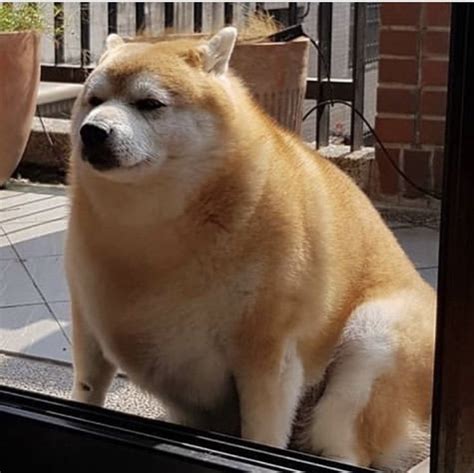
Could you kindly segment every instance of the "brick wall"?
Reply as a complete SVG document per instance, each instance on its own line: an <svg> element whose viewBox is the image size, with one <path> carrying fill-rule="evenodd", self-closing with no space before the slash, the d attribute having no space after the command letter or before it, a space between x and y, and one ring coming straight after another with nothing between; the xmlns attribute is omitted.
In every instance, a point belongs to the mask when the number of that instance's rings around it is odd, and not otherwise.
<svg viewBox="0 0 474 473"><path fill-rule="evenodd" d="M381 3L381 12L379 79L377 93L376 131L399 166L415 182L425 188L439 191L441 186L442 163L444 136L448 67L450 11L450 5L446 3ZM377 148L376 155L379 172L379 195L412 198L421 197L420 193L398 176L381 150Z"/></svg>

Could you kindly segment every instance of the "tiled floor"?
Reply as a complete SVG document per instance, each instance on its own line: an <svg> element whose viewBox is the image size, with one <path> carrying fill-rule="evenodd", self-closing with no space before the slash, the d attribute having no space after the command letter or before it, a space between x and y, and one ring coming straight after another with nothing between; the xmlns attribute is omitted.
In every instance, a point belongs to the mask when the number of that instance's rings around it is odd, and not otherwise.
<svg viewBox="0 0 474 473"><path fill-rule="evenodd" d="M63 240L67 222L68 202L64 188L55 186L11 186L6 190L0 190L0 351L68 362L71 361L70 343L71 339L68 292L63 272ZM390 226L424 278L435 287L437 278L438 232L429 228L393 223Z"/></svg>
<svg viewBox="0 0 474 473"><path fill-rule="evenodd" d="M70 344L69 297L63 273L63 240L67 222L68 202L64 188L56 186L11 186L6 190L0 190L0 350L8 352L61 361L71 362Z"/></svg>
<svg viewBox="0 0 474 473"><path fill-rule="evenodd" d="M439 244L439 232L431 228L419 226L409 226L402 224L390 224L391 227L400 244L411 259L420 273L432 286L436 288L437 284L438 256Z"/></svg>

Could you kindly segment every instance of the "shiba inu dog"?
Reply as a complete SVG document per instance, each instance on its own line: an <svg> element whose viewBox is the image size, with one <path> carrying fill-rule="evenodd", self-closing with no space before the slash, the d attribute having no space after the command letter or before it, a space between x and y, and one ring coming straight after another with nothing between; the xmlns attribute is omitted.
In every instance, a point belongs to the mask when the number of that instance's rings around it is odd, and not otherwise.
<svg viewBox="0 0 474 473"><path fill-rule="evenodd" d="M238 34L233 27L226 27L208 41L175 40L152 43L126 43L116 35L109 36L107 51L87 82L75 106L72 130L73 151L70 176L72 204L66 247L66 266L72 302L74 357L74 399L101 405L116 368L120 368L140 387L160 398L173 421L192 426L240 435L246 439L282 447L289 445L358 465L370 465L390 471L402 471L427 454L430 416L435 308L435 294L417 272L367 198L347 176L265 115L227 66ZM319 392L307 409L308 393Z"/></svg>

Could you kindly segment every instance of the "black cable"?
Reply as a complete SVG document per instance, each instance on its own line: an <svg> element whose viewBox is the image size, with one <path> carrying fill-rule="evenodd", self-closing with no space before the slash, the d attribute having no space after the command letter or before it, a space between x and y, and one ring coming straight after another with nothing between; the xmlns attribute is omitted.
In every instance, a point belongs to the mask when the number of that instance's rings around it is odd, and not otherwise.
<svg viewBox="0 0 474 473"><path fill-rule="evenodd" d="M50 135L45 126L42 115L41 114L39 106L37 106L36 109L36 115L40 121L43 131L45 134L50 145L50 146L54 148L54 144L52 139Z"/></svg>
<svg viewBox="0 0 474 473"><path fill-rule="evenodd" d="M333 99L332 101L328 100L320 102L309 110L303 117L303 122L317 109L328 105L341 104L349 107L360 117L376 140L385 155L395 170L401 177L418 191L435 199L441 200L441 195L435 192L423 188L410 179L397 165L381 140L371 125L361 112L354 107L352 103L343 100Z"/></svg>
<svg viewBox="0 0 474 473"><path fill-rule="evenodd" d="M266 37L266 41L275 42L287 42L302 36L307 38L309 40L316 50L326 71L326 76L329 88L329 97L331 100L334 96L333 89L331 81L329 65L317 42L309 35L303 30L303 25L301 22L278 31Z"/></svg>
<svg viewBox="0 0 474 473"><path fill-rule="evenodd" d="M43 118L41 114L39 106L37 106L36 109L36 115L38 118L41 124L42 129L45 135L57 161L57 163L59 163L64 160L60 157L60 153L56 146L56 144L53 140L45 125Z"/></svg>
<svg viewBox="0 0 474 473"><path fill-rule="evenodd" d="M326 78L328 83L329 91L329 100L331 104L332 105L333 105L334 95L333 85L331 81L329 65L325 56L321 51L321 48L313 38L304 32L303 31L303 36L309 39L311 43L314 47L318 53L325 68L326 72Z"/></svg>
<svg viewBox="0 0 474 473"><path fill-rule="evenodd" d="M311 2L307 2L306 8L304 12L298 19L299 23L300 22L309 15L311 8Z"/></svg>

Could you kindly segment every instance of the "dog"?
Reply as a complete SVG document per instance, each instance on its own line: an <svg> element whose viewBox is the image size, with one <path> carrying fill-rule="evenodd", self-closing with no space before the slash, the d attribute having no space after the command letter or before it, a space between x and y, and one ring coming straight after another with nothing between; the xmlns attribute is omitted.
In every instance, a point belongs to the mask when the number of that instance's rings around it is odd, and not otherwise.
<svg viewBox="0 0 474 473"><path fill-rule="evenodd" d="M423 281L365 194L342 172L265 114L228 66L237 36L236 28L225 27L209 40L176 39L152 43L126 42L116 34L108 37L106 51L87 81L74 107L71 133L72 149L70 172L71 206L65 256L73 322L74 372L73 400L101 405L116 370L121 369L137 385L162 401L172 422L227 433L278 447L292 446L344 462L402 472L428 454L436 300L434 290Z"/></svg>

